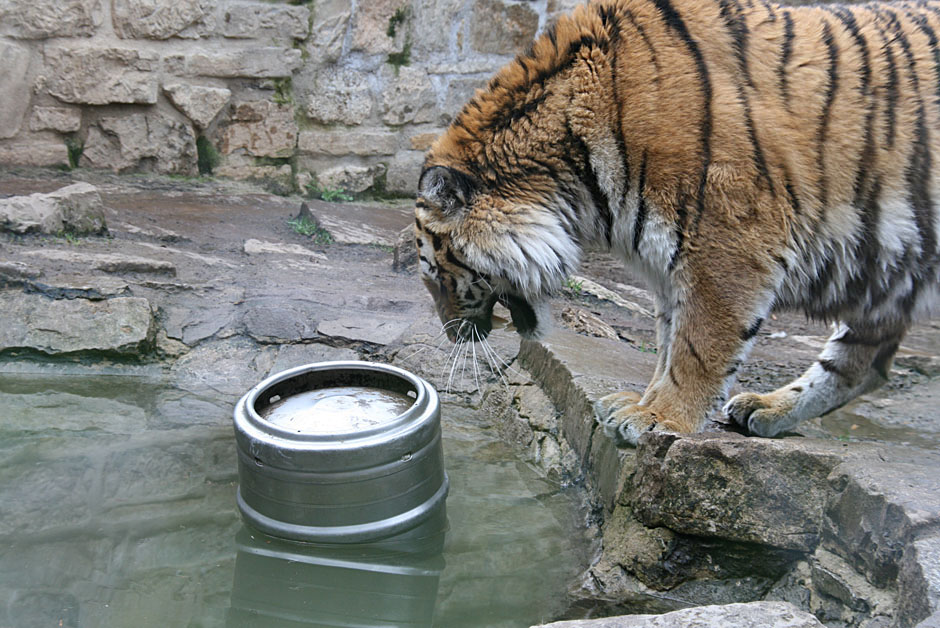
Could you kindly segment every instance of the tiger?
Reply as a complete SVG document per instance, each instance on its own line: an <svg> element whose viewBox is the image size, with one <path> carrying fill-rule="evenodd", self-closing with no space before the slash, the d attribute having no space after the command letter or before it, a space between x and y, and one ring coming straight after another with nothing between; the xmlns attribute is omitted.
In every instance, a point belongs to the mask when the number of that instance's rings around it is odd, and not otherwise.
<svg viewBox="0 0 940 628"><path fill-rule="evenodd" d="M504 303L523 338L541 338L550 323L549 299L578 266L587 250L605 250L646 277L655 301L657 364L645 392L618 391L595 401L597 423L619 447L634 446L646 432L696 433L714 416L754 436L769 437L790 431L801 421L827 413L886 382L901 341L912 322L935 315L940 285L937 157L940 138L940 1L787 7L764 0L604 0L582 5L558 20L473 96L426 152L415 205L415 236L421 275L451 340L477 340L491 332L494 303ZM790 308L830 324L832 331L817 360L793 381L767 394L744 392L725 399L768 314Z"/></svg>

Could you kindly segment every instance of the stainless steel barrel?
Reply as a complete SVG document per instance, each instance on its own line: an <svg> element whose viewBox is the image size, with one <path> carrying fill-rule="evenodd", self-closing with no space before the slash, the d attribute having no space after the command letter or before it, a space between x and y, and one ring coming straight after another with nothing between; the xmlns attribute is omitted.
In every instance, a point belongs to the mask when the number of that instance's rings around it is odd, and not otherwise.
<svg viewBox="0 0 940 628"><path fill-rule="evenodd" d="M449 483L444 470L440 423L440 403L436 391L424 380L404 370L389 365L354 361L316 363L284 371L264 380L245 394L235 407L234 418L239 472L238 506L246 522L265 533L287 539L326 543L360 543L398 535L442 513Z"/></svg>

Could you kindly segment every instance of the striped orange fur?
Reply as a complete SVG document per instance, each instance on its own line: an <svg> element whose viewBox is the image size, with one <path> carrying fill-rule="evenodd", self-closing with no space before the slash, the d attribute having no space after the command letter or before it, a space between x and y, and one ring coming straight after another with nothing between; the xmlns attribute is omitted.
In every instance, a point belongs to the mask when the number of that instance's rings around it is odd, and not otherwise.
<svg viewBox="0 0 940 628"><path fill-rule="evenodd" d="M609 0L582 6L562 19L473 97L427 154L416 206L416 234L424 278L444 319L464 322L452 334L487 333L494 302L507 303L521 333L535 336L545 327L545 299L574 270L587 246L608 249L647 275L657 300L658 366L642 398L616 393L597 402L598 420L619 444L632 444L648 429L696 432L710 412L720 406L764 319L775 308L793 308L838 324L818 361L793 383L766 395L744 393L728 401L722 411L757 435L772 435L839 406L884 382L901 339L913 321L928 314L938 301L940 268L938 204L940 200L940 2L786 7L759 0Z"/></svg>

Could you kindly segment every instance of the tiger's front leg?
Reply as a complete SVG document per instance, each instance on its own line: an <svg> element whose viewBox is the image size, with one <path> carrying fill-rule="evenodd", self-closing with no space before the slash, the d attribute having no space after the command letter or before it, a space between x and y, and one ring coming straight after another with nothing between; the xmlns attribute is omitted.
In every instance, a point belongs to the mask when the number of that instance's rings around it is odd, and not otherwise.
<svg viewBox="0 0 940 628"><path fill-rule="evenodd" d="M605 396L594 404L596 418L606 433L619 446L635 446L640 436L647 431L658 430L689 433L700 431L708 415L722 404L734 378L734 374L751 346L770 303L769 289L754 289L764 283L764 277L754 276L723 281L723 276L699 277L673 306L658 303L662 328L656 333L660 339L658 367L644 394L621 392Z"/></svg>

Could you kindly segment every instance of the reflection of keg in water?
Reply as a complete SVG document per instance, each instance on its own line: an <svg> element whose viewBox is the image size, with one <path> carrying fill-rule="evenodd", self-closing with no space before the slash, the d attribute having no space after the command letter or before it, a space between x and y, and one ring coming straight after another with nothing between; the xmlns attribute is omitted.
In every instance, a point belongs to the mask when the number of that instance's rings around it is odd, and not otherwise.
<svg viewBox="0 0 940 628"><path fill-rule="evenodd" d="M439 398L426 381L402 369L382 364L350 361L312 364L279 373L258 384L239 401L234 414L239 474L238 505L246 521L265 533L283 538L323 543L361 543L400 534L443 512L448 486L442 455Z"/></svg>
<svg viewBox="0 0 940 628"><path fill-rule="evenodd" d="M446 524L443 511L439 512L419 526L402 535L371 544L347 544L326 546L286 541L267 536L246 526L236 534L237 555L231 605L227 615L227 628L297 628L301 626L413 627L427 628L431 626L440 575L444 567L442 552Z"/></svg>

